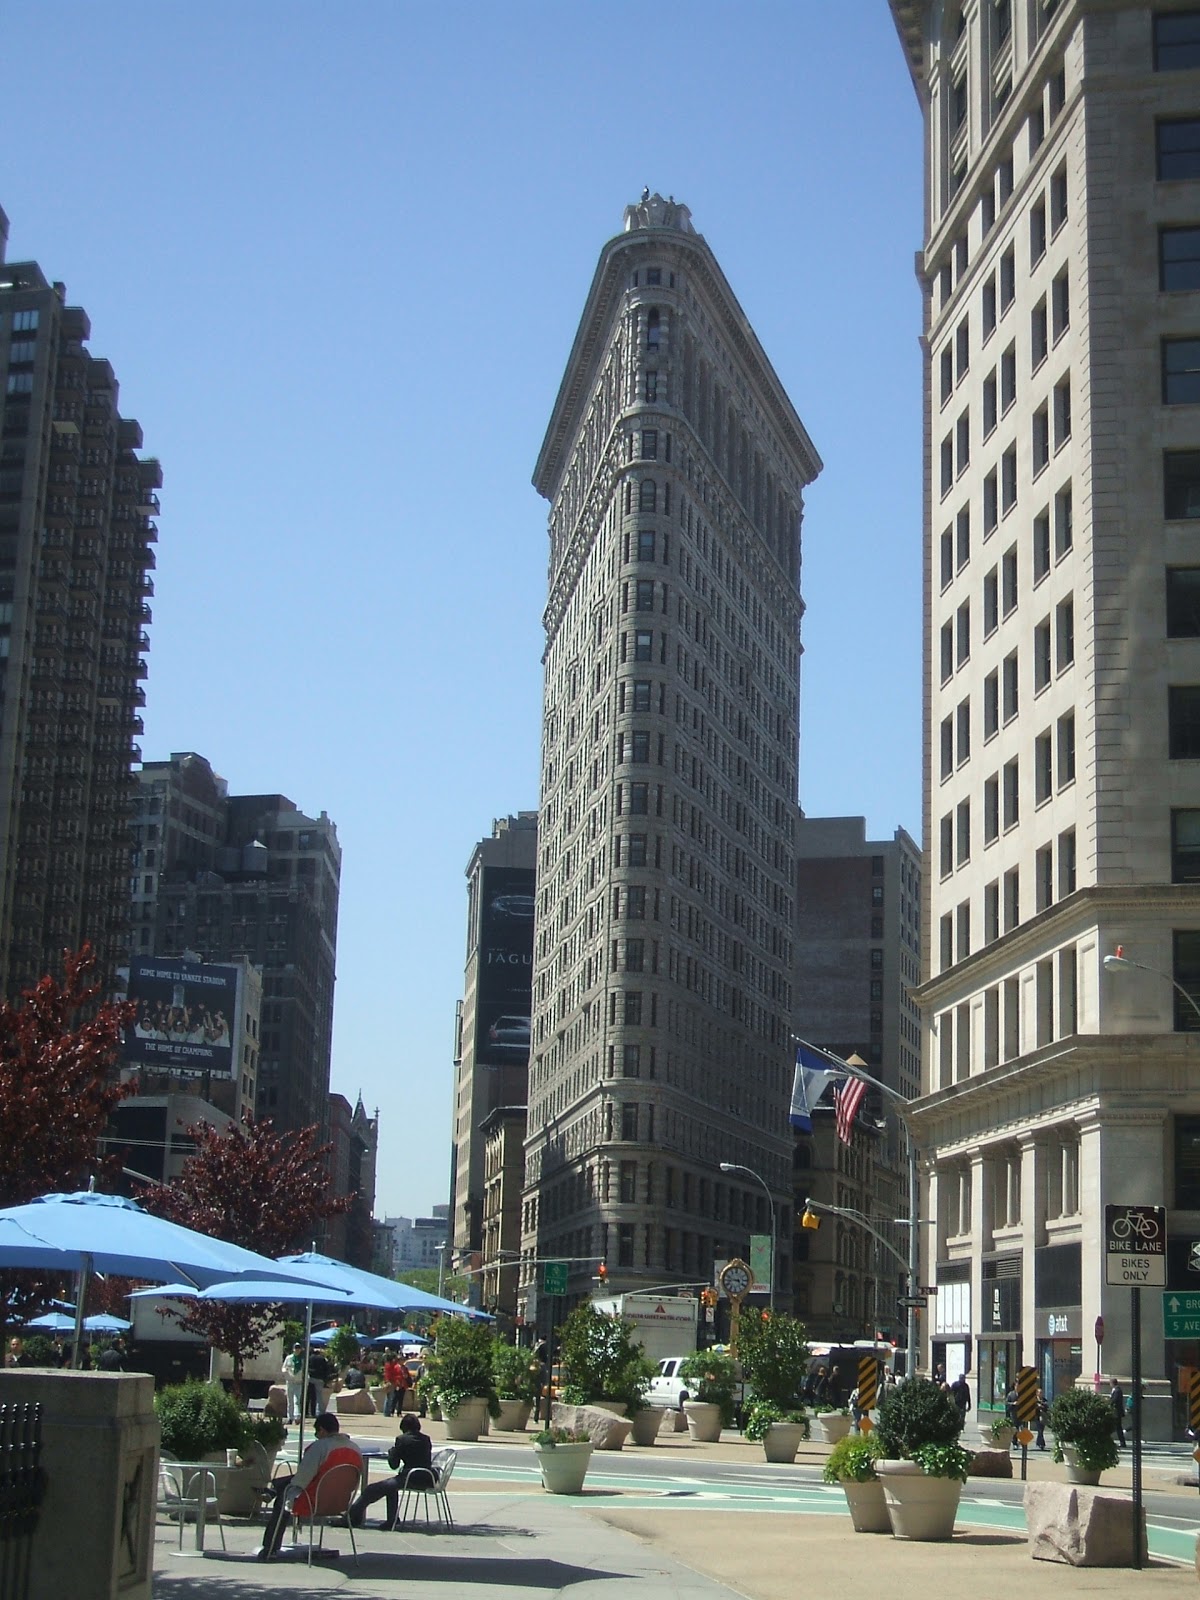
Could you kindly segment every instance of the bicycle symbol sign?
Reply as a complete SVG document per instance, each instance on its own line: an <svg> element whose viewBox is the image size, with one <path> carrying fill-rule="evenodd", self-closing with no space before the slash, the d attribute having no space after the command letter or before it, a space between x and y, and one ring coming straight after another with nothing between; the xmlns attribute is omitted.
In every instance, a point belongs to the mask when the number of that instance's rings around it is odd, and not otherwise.
<svg viewBox="0 0 1200 1600"><path fill-rule="evenodd" d="M1153 1205L1105 1205L1105 1260L1107 1285L1146 1286L1165 1287L1166 1249L1166 1231L1165 1208Z"/></svg>

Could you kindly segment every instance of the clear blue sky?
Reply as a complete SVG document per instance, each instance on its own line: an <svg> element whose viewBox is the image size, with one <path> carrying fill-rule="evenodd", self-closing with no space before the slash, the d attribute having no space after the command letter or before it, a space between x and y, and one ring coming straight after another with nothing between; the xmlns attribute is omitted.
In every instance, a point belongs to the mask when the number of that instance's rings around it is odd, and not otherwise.
<svg viewBox="0 0 1200 1600"><path fill-rule="evenodd" d="M379 1212L424 1213L448 1191L453 1023L464 963L464 865L495 816L536 806L546 513L529 480L599 251L645 183L690 205L826 464L806 503L800 800L810 815L863 813L875 835L920 828L920 304L912 266L922 227L919 111L885 0L696 1L669 11L632 4L267 0L46 0L7 8L0 203L10 216L9 260L36 259L92 317L92 352L113 360L124 414L136 416L164 470L144 754L196 749L240 792L279 791L336 821L344 851L332 1087L380 1112Z"/></svg>

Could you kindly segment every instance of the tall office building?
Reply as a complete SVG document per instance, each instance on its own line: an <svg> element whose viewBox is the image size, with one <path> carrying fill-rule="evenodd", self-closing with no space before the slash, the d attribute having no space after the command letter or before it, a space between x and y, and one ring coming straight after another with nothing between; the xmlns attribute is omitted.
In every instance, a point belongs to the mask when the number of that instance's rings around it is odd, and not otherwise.
<svg viewBox="0 0 1200 1600"><path fill-rule="evenodd" d="M271 1118L281 1130L315 1125L328 1132L330 1066L341 853L335 826L325 813L309 818L283 795L235 796L202 756L183 751L166 761L146 762L139 773L140 805L133 825L136 845L133 911L135 955L178 957L189 951L212 963L246 958L262 970L262 1003L255 1100L256 1115Z"/></svg>
<svg viewBox="0 0 1200 1600"><path fill-rule="evenodd" d="M925 365L926 432L925 787L930 972L924 987L924 1096L914 1116L928 1168L928 1281L938 1284L930 1358L972 1369L982 1406L998 1406L1017 1363L1036 1365L1048 1394L1099 1364L1128 1380L1132 1361L1128 1286L1107 1284L1104 1206L1154 1203L1168 1208L1171 1285L1191 1288L1187 1258L1200 1199L1200 1016L1192 1002L1200 993L1200 580L1193 524L1200 511L1200 292L1200 14L1194 6L1071 0L932 5L891 1L926 122ZM1182 1430L1180 1369L1200 1364L1198 1345L1165 1341L1160 1295L1142 1304L1147 1433ZM1104 965L1118 945L1136 966ZM1096 1317L1105 1319L1102 1356L1092 1339Z"/></svg>
<svg viewBox="0 0 1200 1600"><path fill-rule="evenodd" d="M649 193L625 211L623 231L603 248L533 477L550 504L541 791L523 1254L568 1261L570 1295L585 1293L603 1259L617 1288L712 1279L714 1262L746 1251L750 1233L768 1233L767 1196L751 1177L722 1175L721 1162L744 1163L761 1176L777 1206L780 1288L790 1287L791 1136L788 1127L800 618L800 526L804 489L821 468L814 448L711 251L683 206ZM539 1283L527 1266L521 1289L527 1316Z"/></svg>
<svg viewBox="0 0 1200 1600"><path fill-rule="evenodd" d="M110 363L87 352L90 324L84 310L66 305L64 285L48 282L35 262L5 263L7 220L0 211L0 374L4 381L0 427L0 996L11 999L46 972L60 973L62 953L90 939L107 980L129 949L130 816L146 661L160 469L155 460L139 458L141 428L118 411L118 387Z"/></svg>
<svg viewBox="0 0 1200 1600"><path fill-rule="evenodd" d="M476 1270L472 1284L486 1304L502 1304L505 1313L513 1313L512 1270L505 1273L505 1294L501 1297L499 1274L505 1251L515 1260L520 1241L520 1188L509 1183L502 1198L493 1190L489 1206L487 1145L495 1114L502 1110L510 1144L519 1145L524 1136L529 1053L537 840L537 813L523 812L493 821L491 836L477 842L466 869L467 931L463 994L457 1016L452 1140L450 1258L445 1265Z"/></svg>

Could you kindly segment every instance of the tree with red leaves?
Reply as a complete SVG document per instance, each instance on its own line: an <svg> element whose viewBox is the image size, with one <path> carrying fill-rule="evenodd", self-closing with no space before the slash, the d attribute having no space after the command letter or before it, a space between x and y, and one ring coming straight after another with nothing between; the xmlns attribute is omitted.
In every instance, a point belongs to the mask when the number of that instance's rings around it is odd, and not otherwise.
<svg viewBox="0 0 1200 1600"><path fill-rule="evenodd" d="M309 1248L317 1222L350 1209L353 1197L332 1197L326 1160L331 1145L317 1146L315 1126L294 1132L276 1133L270 1120L248 1120L220 1132L204 1121L185 1130L197 1147L174 1183L139 1192L139 1200L147 1209L200 1232L273 1257ZM185 1313L169 1312L185 1331L197 1334L233 1358L235 1392L240 1392L245 1360L263 1350L282 1315L280 1307L197 1302Z"/></svg>
<svg viewBox="0 0 1200 1600"><path fill-rule="evenodd" d="M113 1107L137 1087L119 1082L115 1073L124 1031L137 1009L129 1003L97 1002L103 989L95 977L95 955L87 943L77 953L64 952L64 981L46 975L15 1004L0 1003L0 1205L22 1204L47 1193L85 1188L93 1176L106 1188L120 1165L119 1157L102 1157L99 1144ZM45 1303L44 1276L22 1271L0 1273L0 1301L7 1317L17 1321Z"/></svg>

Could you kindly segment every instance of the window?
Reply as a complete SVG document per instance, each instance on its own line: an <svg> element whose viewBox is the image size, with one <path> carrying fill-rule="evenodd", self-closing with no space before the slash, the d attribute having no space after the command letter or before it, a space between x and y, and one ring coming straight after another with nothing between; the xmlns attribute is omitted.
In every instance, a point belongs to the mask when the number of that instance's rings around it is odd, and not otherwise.
<svg viewBox="0 0 1200 1600"><path fill-rule="evenodd" d="M961 474L969 464L970 452L969 412L964 411L958 420L956 427L957 455L957 473Z"/></svg>
<svg viewBox="0 0 1200 1600"><path fill-rule="evenodd" d="M629 867L644 867L647 863L647 836L643 834L630 834L627 839L627 863Z"/></svg>
<svg viewBox="0 0 1200 1600"><path fill-rule="evenodd" d="M630 736L630 754L628 759L636 764L648 764L650 757L650 734L645 731L633 731ZM622 736L618 734L619 744Z"/></svg>
<svg viewBox="0 0 1200 1600"><path fill-rule="evenodd" d="M1059 717L1057 727L1057 781L1059 790L1073 782L1076 775L1075 764L1075 713L1071 711Z"/></svg>
<svg viewBox="0 0 1200 1600"><path fill-rule="evenodd" d="M1011 148L1008 153L1000 162L998 168L999 203L1003 206L1012 195L1014 186L1014 160Z"/></svg>
<svg viewBox="0 0 1200 1600"><path fill-rule="evenodd" d="M983 591L983 634L986 639L996 628L999 621L999 592L998 569L994 567L984 576Z"/></svg>
<svg viewBox="0 0 1200 1600"><path fill-rule="evenodd" d="M969 368L969 319L964 317L956 329L955 340L956 381L961 381Z"/></svg>
<svg viewBox="0 0 1200 1600"><path fill-rule="evenodd" d="M970 621L970 604L968 600L959 607L956 617L956 659L959 667L969 659L971 644Z"/></svg>
<svg viewBox="0 0 1200 1600"><path fill-rule="evenodd" d="M968 506L964 506L957 514L956 523L957 551L956 557L958 570L962 570L970 560L970 512Z"/></svg>
<svg viewBox="0 0 1200 1600"><path fill-rule="evenodd" d="M1189 519L1200 518L1200 451L1165 451L1163 455L1164 497L1164 514L1169 519Z"/></svg>
<svg viewBox="0 0 1200 1600"><path fill-rule="evenodd" d="M636 1194L637 1163L633 1161L620 1161L619 1166L619 1202L628 1204L636 1201Z"/></svg>
<svg viewBox="0 0 1200 1600"><path fill-rule="evenodd" d="M657 351L659 347L661 330L660 321L660 312L656 309L650 309L647 315L647 322L646 345L648 350Z"/></svg>
<svg viewBox="0 0 1200 1600"><path fill-rule="evenodd" d="M1006 618L1015 610L1018 600L1018 568L1017 549L1014 544L1005 552L1002 562L1002 577L1003 613Z"/></svg>
<svg viewBox="0 0 1200 1600"><path fill-rule="evenodd" d="M951 914L947 913L942 916L939 926L940 940L941 964L942 971L948 969L953 963L953 919Z"/></svg>
<svg viewBox="0 0 1200 1600"><path fill-rule="evenodd" d="M995 190L990 188L981 195L980 204L980 219L981 239L985 239L995 223L996 212Z"/></svg>
<svg viewBox="0 0 1200 1600"><path fill-rule="evenodd" d="M941 490L943 497L952 488L954 479L953 458L953 438L948 433L941 445L940 456Z"/></svg>
<svg viewBox="0 0 1200 1600"><path fill-rule="evenodd" d="M1175 1114L1174 1119L1174 1169L1175 1177L1174 1204L1179 1209L1191 1210L1200 1209L1200 1117Z"/></svg>
<svg viewBox="0 0 1200 1600"><path fill-rule="evenodd" d="M960 766L969 760L971 743L970 732L970 702L969 698L960 703L956 711L957 739L957 761Z"/></svg>
<svg viewBox="0 0 1200 1600"><path fill-rule="evenodd" d="M1029 151L1031 158L1040 147L1045 138L1045 110L1043 105L1039 103L1033 107L1029 115L1028 123L1029 141Z"/></svg>
<svg viewBox="0 0 1200 1600"><path fill-rule="evenodd" d="M642 993L637 991L629 991L624 994L624 1023L628 1026L636 1026L641 1024L642 1018Z"/></svg>
<svg viewBox="0 0 1200 1600"><path fill-rule="evenodd" d="M994 0L994 12L995 40L997 45L1003 44L1009 37L1011 32L1011 0Z"/></svg>
<svg viewBox="0 0 1200 1600"><path fill-rule="evenodd" d="M941 877L946 877L953 871L953 817L949 813L941 819L939 834L940 848L939 852Z"/></svg>
<svg viewBox="0 0 1200 1600"><path fill-rule="evenodd" d="M1160 288L1166 291L1188 291L1200 288L1200 228L1193 227L1160 228L1159 237L1159 256Z"/></svg>
<svg viewBox="0 0 1200 1600"><path fill-rule="evenodd" d="M1069 329L1070 319L1069 292L1069 272L1065 268L1053 281L1051 292L1052 330L1055 342Z"/></svg>
<svg viewBox="0 0 1200 1600"><path fill-rule="evenodd" d="M952 529L948 528L943 531L940 541L940 561L941 583L943 588L951 582L954 574L954 546Z"/></svg>
<svg viewBox="0 0 1200 1600"><path fill-rule="evenodd" d="M970 801L964 801L959 803L956 814L957 830L957 865L962 865L970 860Z"/></svg>
<svg viewBox="0 0 1200 1600"><path fill-rule="evenodd" d="M631 687L632 693L632 712L649 712L651 708L651 685L649 680L634 680Z"/></svg>
<svg viewBox="0 0 1200 1600"><path fill-rule="evenodd" d="M1030 211L1029 219L1030 237L1030 265L1032 270L1045 254L1047 239L1047 222L1045 201L1043 199L1036 202Z"/></svg>
<svg viewBox="0 0 1200 1600"><path fill-rule="evenodd" d="M1058 892L1061 899L1075 891L1077 880L1077 858L1075 829L1069 829L1059 835L1058 845L1059 881Z"/></svg>
<svg viewBox="0 0 1200 1600"><path fill-rule="evenodd" d="M660 286L662 281L661 268L648 268L646 272L646 282L648 286Z"/></svg>
<svg viewBox="0 0 1200 1600"><path fill-rule="evenodd" d="M951 297L953 289L952 266L947 262L942 265L938 272L938 281L941 307L945 307Z"/></svg>
<svg viewBox="0 0 1200 1600"><path fill-rule="evenodd" d="M621 1136L624 1141L636 1141L638 1137L638 1106L636 1102L627 1102L622 1105L622 1116L621 1121L622 1131Z"/></svg>
<svg viewBox="0 0 1200 1600"><path fill-rule="evenodd" d="M1015 248L1010 246L1000 262L1000 301L1002 314L1008 310L1015 297ZM1200 146L1197 153L1200 155Z"/></svg>
<svg viewBox="0 0 1200 1600"><path fill-rule="evenodd" d="M656 403L658 398L657 389L658 374L656 370L648 370L645 374L645 400L649 403Z"/></svg>
<svg viewBox="0 0 1200 1600"><path fill-rule="evenodd" d="M1056 234L1069 215L1067 174L1065 163L1052 175L1050 187L1050 218L1052 234Z"/></svg>
<svg viewBox="0 0 1200 1600"><path fill-rule="evenodd" d="M941 404L946 404L952 395L954 386L953 373L953 351L951 346L948 342L941 354L940 361Z"/></svg>
<svg viewBox="0 0 1200 1600"><path fill-rule="evenodd" d="M1170 339L1162 341L1163 402L1169 404L1195 403L1200 400L1200 339Z"/></svg>
<svg viewBox="0 0 1200 1600"><path fill-rule="evenodd" d="M998 416L998 393L997 372L994 367L984 380L982 398L982 436L986 439L995 429Z"/></svg>
<svg viewBox="0 0 1200 1600"><path fill-rule="evenodd" d="M1003 455L1001 463L1001 486L1002 510L1006 515L1015 506L1017 499L1017 459L1015 446L1011 446Z"/></svg>
<svg viewBox="0 0 1200 1600"><path fill-rule="evenodd" d="M998 523L998 485L996 473L994 469L984 480L983 489L983 526L985 539L994 531Z"/></svg>
<svg viewBox="0 0 1200 1600"><path fill-rule="evenodd" d="M1171 686L1168 691L1169 735L1169 759L1200 759L1200 685Z"/></svg>
<svg viewBox="0 0 1200 1600"><path fill-rule="evenodd" d="M984 942L991 943L998 939L1000 935L1000 897L998 880L994 880L985 886L984 895Z"/></svg>
<svg viewBox="0 0 1200 1600"><path fill-rule="evenodd" d="M1045 618L1035 629L1034 638L1034 692L1039 692L1049 684L1052 671L1051 644L1051 626L1049 618Z"/></svg>
<svg viewBox="0 0 1200 1600"><path fill-rule="evenodd" d="M653 580L647 579L639 579L636 583L636 610L641 611L653 611L655 606L655 585Z"/></svg>
<svg viewBox="0 0 1200 1600"><path fill-rule="evenodd" d="M1159 121L1156 126L1156 171L1159 180L1191 179L1200 176L1200 117Z"/></svg>
<svg viewBox="0 0 1200 1600"><path fill-rule="evenodd" d="M1200 809L1176 809L1171 812L1171 854L1172 883L1200 883Z"/></svg>
<svg viewBox="0 0 1200 1600"><path fill-rule="evenodd" d="M1043 911L1053 903L1053 857L1052 846L1047 844L1036 851L1035 864L1035 911Z"/></svg>
<svg viewBox="0 0 1200 1600"><path fill-rule="evenodd" d="M643 513L653 513L656 509L656 482L652 479L643 479L639 486L639 511Z"/></svg>
<svg viewBox="0 0 1200 1600"><path fill-rule="evenodd" d="M1036 585L1048 574L1051 562L1051 548L1050 515L1047 507L1034 518L1032 544L1033 580Z"/></svg>
<svg viewBox="0 0 1200 1600"><path fill-rule="evenodd" d="M626 889L626 915L628 919L641 920L645 918L645 887L632 885Z"/></svg>
<svg viewBox="0 0 1200 1600"><path fill-rule="evenodd" d="M1167 613L1167 636L1175 638L1200 637L1200 568L1167 568L1166 573Z"/></svg>
<svg viewBox="0 0 1200 1600"><path fill-rule="evenodd" d="M941 777L944 781L952 775L954 767L954 736L953 721L952 717L946 717L940 725Z"/></svg>
<svg viewBox="0 0 1200 1600"><path fill-rule="evenodd" d="M970 901L964 901L956 908L957 940L957 960L965 960L970 954Z"/></svg>
<svg viewBox="0 0 1200 1600"><path fill-rule="evenodd" d="M995 841L999 833L999 774L993 774L984 783L984 842L985 846Z"/></svg>
<svg viewBox="0 0 1200 1600"><path fill-rule="evenodd" d="M1017 758L1013 758L1003 767L1003 825L1005 829L1015 826L1019 821L1019 763Z"/></svg>
<svg viewBox="0 0 1200 1600"><path fill-rule="evenodd" d="M1004 900L1005 932L1010 931L1018 926L1020 921L1019 868L1014 868L1004 875Z"/></svg>
<svg viewBox="0 0 1200 1600"><path fill-rule="evenodd" d="M641 459L657 460L658 448L658 434L656 429L644 429L641 433Z"/></svg>
<svg viewBox="0 0 1200 1600"><path fill-rule="evenodd" d="M634 636L635 643L634 660L640 662L648 662L653 660L653 634L649 631L637 631Z"/></svg>
<svg viewBox="0 0 1200 1600"><path fill-rule="evenodd" d="M1034 749L1034 793L1035 805L1040 805L1049 799L1053 791L1052 750L1052 733L1047 729L1036 737Z"/></svg>
<svg viewBox="0 0 1200 1600"><path fill-rule="evenodd" d="M1055 450L1060 449L1071 435L1072 427L1071 383L1069 375L1054 388ZM1196 347L1200 356L1200 341Z"/></svg>
<svg viewBox="0 0 1200 1600"><path fill-rule="evenodd" d="M637 558L639 562L653 562L655 558L656 535L652 529L639 529L637 535Z"/></svg>
<svg viewBox="0 0 1200 1600"><path fill-rule="evenodd" d="M981 312L982 336L985 343L995 329L997 320L996 276L992 275L983 283Z"/></svg>
<svg viewBox="0 0 1200 1600"><path fill-rule="evenodd" d="M37 330L39 323L39 312L35 309L14 312L12 319L12 330L13 334L33 332Z"/></svg>
<svg viewBox="0 0 1200 1600"><path fill-rule="evenodd" d="M1018 655L1015 651L1002 662L1002 679L1003 695L1002 700L1004 721L1008 722L1019 713Z"/></svg>
<svg viewBox="0 0 1200 1600"><path fill-rule="evenodd" d="M968 240L964 234L955 241L955 262L956 276L960 279L966 273L968 265ZM961 179L965 172L965 156L962 166L962 172L956 175L956 187L961 183Z"/></svg>
<svg viewBox="0 0 1200 1600"><path fill-rule="evenodd" d="M1069 597L1058 605L1056 612L1056 656L1057 670L1059 674L1073 663L1075 650L1074 631L1074 615L1073 598Z"/></svg>
<svg viewBox="0 0 1200 1600"><path fill-rule="evenodd" d="M1044 296L1034 308L1031 314L1031 334L1030 338L1031 358L1031 369L1036 370L1045 359L1048 353L1048 325L1046 300Z"/></svg>
<svg viewBox="0 0 1200 1600"><path fill-rule="evenodd" d="M644 940L640 938L628 938L625 942L625 949L626 953L625 966L626 970L632 972L641 972L644 967Z"/></svg>
<svg viewBox="0 0 1200 1600"><path fill-rule="evenodd" d="M999 679L997 671L993 671L985 679L983 689L983 737L985 742L997 733L999 728Z"/></svg>
<svg viewBox="0 0 1200 1600"><path fill-rule="evenodd" d="M1056 558L1061 559L1073 546L1073 501L1071 485L1067 484L1055 497L1055 540Z"/></svg>
<svg viewBox="0 0 1200 1600"><path fill-rule="evenodd" d="M1014 345L1010 345L1001 357L1001 408L1003 414L1015 403L1017 388L1016 350Z"/></svg>
<svg viewBox="0 0 1200 1600"><path fill-rule="evenodd" d="M1200 1013L1193 1002L1200 1001L1200 930L1175 931L1173 938L1173 977L1177 986L1174 999L1174 1031L1195 1031L1200 1028Z"/></svg>
<svg viewBox="0 0 1200 1600"><path fill-rule="evenodd" d="M1156 71L1186 70L1200 65L1200 11L1193 11L1156 15L1153 19L1153 36L1154 66Z"/></svg>
<svg viewBox="0 0 1200 1600"><path fill-rule="evenodd" d="M643 815L648 814L648 807L649 785L644 782L635 782L629 785L629 813L635 815Z"/></svg>
<svg viewBox="0 0 1200 1600"><path fill-rule="evenodd" d="M953 626L952 622L948 621L942 627L940 638L941 676L944 683L952 674L954 667L954 649Z"/></svg>

